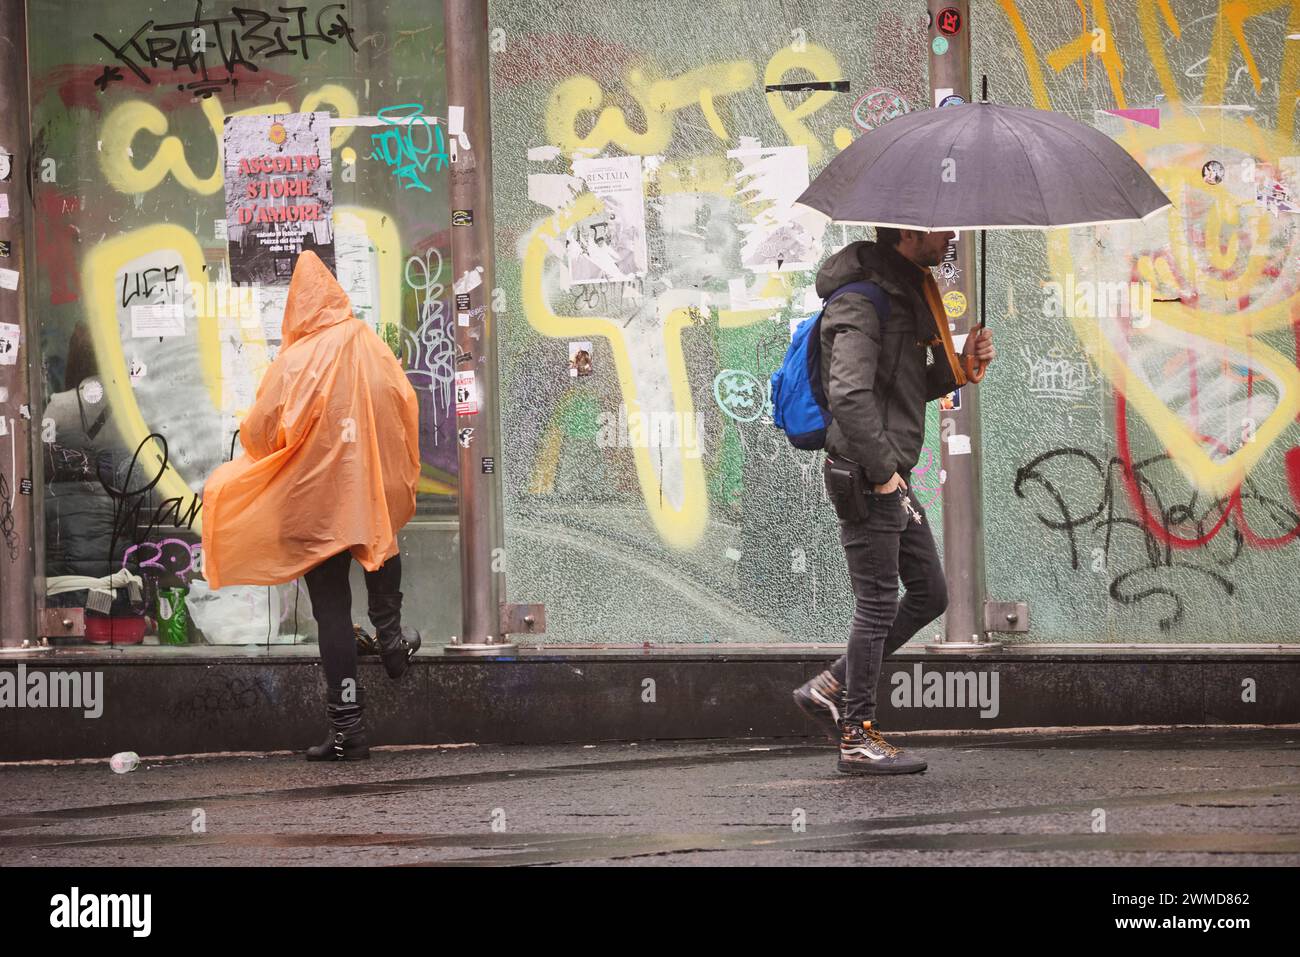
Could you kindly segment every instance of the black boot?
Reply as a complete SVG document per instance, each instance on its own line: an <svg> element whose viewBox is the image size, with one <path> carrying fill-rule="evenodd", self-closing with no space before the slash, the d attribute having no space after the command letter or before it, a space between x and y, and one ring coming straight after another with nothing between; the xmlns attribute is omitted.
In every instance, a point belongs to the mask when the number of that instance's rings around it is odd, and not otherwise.
<svg viewBox="0 0 1300 957"><path fill-rule="evenodd" d="M405 673L412 657L421 646L422 640L418 630L401 626L401 614L402 592L394 592L389 594L369 595L369 617L376 630L376 640L389 678L398 679Z"/></svg>
<svg viewBox="0 0 1300 957"><path fill-rule="evenodd" d="M330 732L323 744L307 748L305 754L307 761L347 761L368 760L370 756L367 738L362 723L363 706L359 687L354 702L344 702L342 688L330 688L326 708L330 724Z"/></svg>

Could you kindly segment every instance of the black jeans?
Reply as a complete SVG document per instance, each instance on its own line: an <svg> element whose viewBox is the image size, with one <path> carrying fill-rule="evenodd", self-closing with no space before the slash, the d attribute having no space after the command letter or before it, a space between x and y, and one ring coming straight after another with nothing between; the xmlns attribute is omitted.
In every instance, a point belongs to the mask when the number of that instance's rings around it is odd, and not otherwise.
<svg viewBox="0 0 1300 957"><path fill-rule="evenodd" d="M861 521L840 521L840 532L856 602L847 651L830 669L837 680L847 684L846 718L856 721L875 720L876 694L884 657L893 654L923 627L938 618L947 607L947 589L943 570L925 512L911 490L911 475L903 476L909 491L884 495L868 492L868 517ZM903 505L904 493L922 522L917 523ZM906 591L900 604L898 596L900 576Z"/></svg>
<svg viewBox="0 0 1300 957"><path fill-rule="evenodd" d="M318 625L320 653L329 688L340 688L345 678L355 680L357 676L357 645L353 629L349 575L352 559L351 552L344 550L306 572L304 576L312 604L313 613ZM401 578L400 554L396 554L375 572L365 572L367 592L371 596L391 594L400 590Z"/></svg>

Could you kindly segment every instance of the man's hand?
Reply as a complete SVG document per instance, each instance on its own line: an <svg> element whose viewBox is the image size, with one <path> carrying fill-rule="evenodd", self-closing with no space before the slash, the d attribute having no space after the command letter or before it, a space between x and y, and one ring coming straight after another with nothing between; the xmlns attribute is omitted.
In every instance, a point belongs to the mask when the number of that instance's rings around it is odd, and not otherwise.
<svg viewBox="0 0 1300 957"><path fill-rule="evenodd" d="M872 490L879 494L889 494L901 487L906 491L906 485L899 474L895 472L889 481L881 485L874 485Z"/></svg>
<svg viewBox="0 0 1300 957"><path fill-rule="evenodd" d="M996 354L992 341L992 330L985 328L974 330L968 334L963 347L963 356L972 355L979 361L981 365L986 366L992 362Z"/></svg>

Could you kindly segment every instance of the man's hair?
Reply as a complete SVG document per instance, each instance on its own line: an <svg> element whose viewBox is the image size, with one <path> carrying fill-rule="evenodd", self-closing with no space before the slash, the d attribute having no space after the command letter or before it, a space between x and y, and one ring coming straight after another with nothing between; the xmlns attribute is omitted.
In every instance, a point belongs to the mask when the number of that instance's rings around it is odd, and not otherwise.
<svg viewBox="0 0 1300 957"><path fill-rule="evenodd" d="M876 227L876 240L878 244L896 248L901 241L901 230L895 227Z"/></svg>

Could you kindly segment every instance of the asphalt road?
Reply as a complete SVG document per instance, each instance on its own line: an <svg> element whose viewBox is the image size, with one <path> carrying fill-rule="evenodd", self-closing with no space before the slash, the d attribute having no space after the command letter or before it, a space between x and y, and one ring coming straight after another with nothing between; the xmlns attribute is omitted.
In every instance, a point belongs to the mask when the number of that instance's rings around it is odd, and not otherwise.
<svg viewBox="0 0 1300 957"><path fill-rule="evenodd" d="M287 754L147 761L129 775L112 774L106 763L0 766L0 866L225 865L937 865L1300 865L1300 729L1292 729L1049 734L895 739L931 761L926 774L886 778L847 777L835 772L835 750L823 742L751 741L551 746L376 749L369 763L314 765Z"/></svg>

